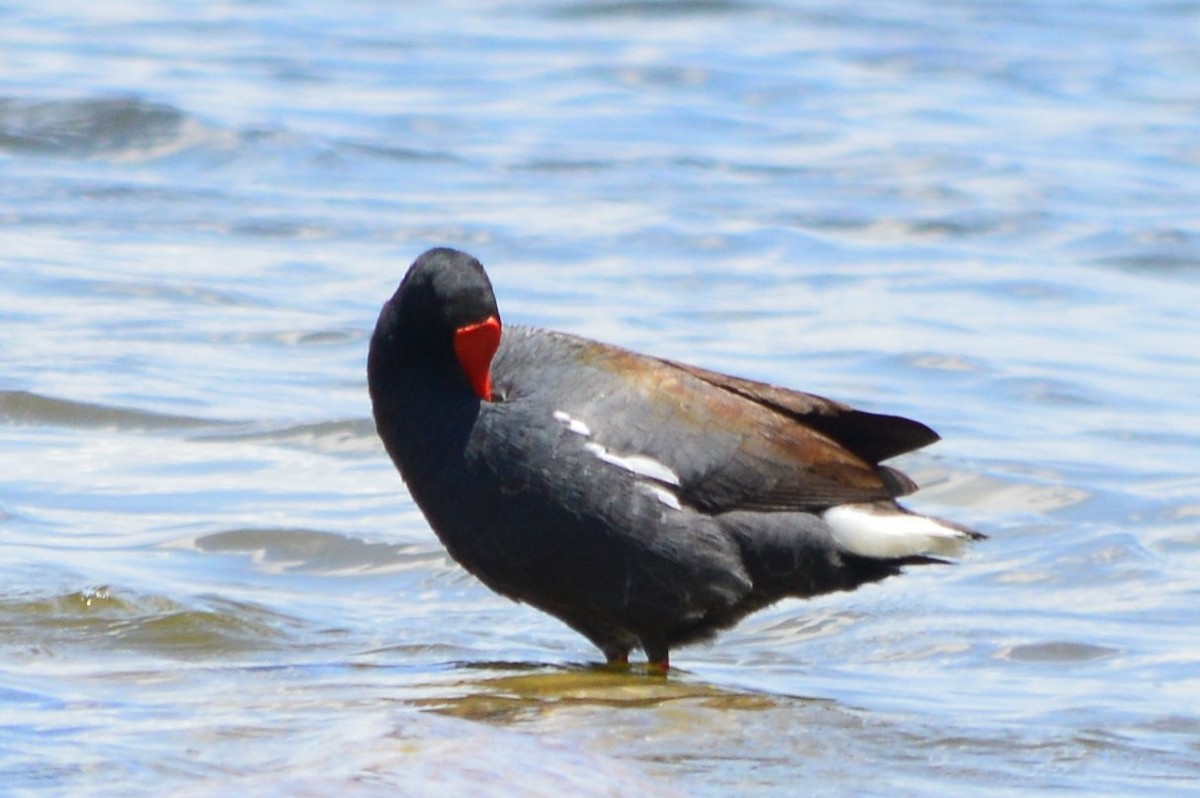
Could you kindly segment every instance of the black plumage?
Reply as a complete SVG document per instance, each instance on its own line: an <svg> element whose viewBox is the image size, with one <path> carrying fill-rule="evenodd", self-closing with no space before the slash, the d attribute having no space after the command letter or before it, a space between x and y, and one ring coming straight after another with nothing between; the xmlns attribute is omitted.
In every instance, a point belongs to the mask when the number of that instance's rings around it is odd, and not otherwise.
<svg viewBox="0 0 1200 798"><path fill-rule="evenodd" d="M954 524L912 515L893 500L917 488L910 478L879 462L938 440L932 429L909 419L868 413L816 396L655 358L571 335L520 326L505 327L494 357L471 348L501 326L490 281L476 259L452 249L434 249L420 256L380 315L370 348L368 378L378 432L423 513L453 557L495 591L555 615L590 639L615 663L640 645L651 662L666 668L669 648L705 638L784 596L811 596L855 587L897 573L903 565L936 561L979 535Z"/></svg>

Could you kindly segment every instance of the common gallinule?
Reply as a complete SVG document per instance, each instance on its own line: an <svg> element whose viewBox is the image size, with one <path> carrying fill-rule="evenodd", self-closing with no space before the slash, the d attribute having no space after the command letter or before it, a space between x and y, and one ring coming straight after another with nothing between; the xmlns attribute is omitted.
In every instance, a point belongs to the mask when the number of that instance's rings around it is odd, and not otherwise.
<svg viewBox="0 0 1200 798"><path fill-rule="evenodd" d="M941 562L981 535L955 523L911 513L894 500L918 487L908 476L880 462L938 440L932 429L910 419L864 412L824 398L642 354L572 335L522 326L503 327L489 278L478 260L460 251L439 247L421 254L382 310L369 347L368 380L377 430L416 502L453 558L495 591L554 615L598 645L610 663L627 663L630 650L641 646L653 668L669 668L669 648L697 641L786 596L809 597L860 586L898 573L903 566Z"/></svg>

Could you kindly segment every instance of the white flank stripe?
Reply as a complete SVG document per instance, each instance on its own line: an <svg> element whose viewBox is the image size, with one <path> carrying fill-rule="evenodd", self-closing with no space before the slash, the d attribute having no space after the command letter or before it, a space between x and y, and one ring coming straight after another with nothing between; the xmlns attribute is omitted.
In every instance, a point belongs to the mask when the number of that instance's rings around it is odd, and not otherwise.
<svg viewBox="0 0 1200 798"><path fill-rule="evenodd" d="M662 486L649 483L638 482L636 487L643 493L656 499L661 503L674 510L681 510L682 506L677 496Z"/></svg>
<svg viewBox="0 0 1200 798"><path fill-rule="evenodd" d="M877 558L892 558L919 555L935 555L956 556L970 539L968 535L960 530L946 526L931 518L913 514L880 511L865 505L841 505L825 511L822 516L831 529L835 542L845 551L862 556Z"/></svg>
<svg viewBox="0 0 1200 798"><path fill-rule="evenodd" d="M637 475L647 477L671 485L680 485L679 477L675 472L662 463L650 457L639 455L622 456L613 453L597 443L587 443L584 448L594 454L603 461L617 466Z"/></svg>
<svg viewBox="0 0 1200 798"><path fill-rule="evenodd" d="M557 409L553 414L554 418L564 424L570 432L578 434L585 437L590 436L591 432L589 427L583 422L570 416L568 413Z"/></svg>

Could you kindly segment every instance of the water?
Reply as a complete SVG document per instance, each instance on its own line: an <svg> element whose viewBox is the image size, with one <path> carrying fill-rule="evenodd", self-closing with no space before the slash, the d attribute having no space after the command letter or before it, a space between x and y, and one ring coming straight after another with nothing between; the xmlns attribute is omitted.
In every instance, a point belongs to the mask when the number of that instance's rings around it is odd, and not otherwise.
<svg viewBox="0 0 1200 798"><path fill-rule="evenodd" d="M1200 226L1200 3L815 3L533 2L402 5L359 3L31 4L0 6L0 778L8 795L302 794L847 795L1190 794L1200 773L1200 654L1194 608L1200 591ZM912 504L978 526L992 536L961 564L806 603L786 602L752 617L711 646L678 650L669 681L590 672L599 654L556 621L495 597L451 564L405 494L371 429L363 370L373 317L415 254L436 243L464 247L488 264L507 320L551 326L925 420L946 440L899 463L927 487Z"/></svg>

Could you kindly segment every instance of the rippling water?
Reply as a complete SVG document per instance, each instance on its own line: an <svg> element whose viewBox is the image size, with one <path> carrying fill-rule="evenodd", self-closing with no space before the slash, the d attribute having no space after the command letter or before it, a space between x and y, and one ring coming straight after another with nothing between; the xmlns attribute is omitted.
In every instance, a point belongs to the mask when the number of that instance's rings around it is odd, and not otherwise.
<svg viewBox="0 0 1200 798"><path fill-rule="evenodd" d="M671 795L1186 794L1200 775L1200 468L1200 56L1200 3L501 2L412 6L359 3L30 4L0 7L0 777L8 794L372 794ZM926 420L946 440L901 462L926 487L913 504L978 526L992 537L957 567L921 570L859 592L775 606L705 647L680 650L669 681L591 672L597 653L558 622L494 596L450 563L400 484L372 431L363 373L367 338L378 309L414 256L435 243L463 247L488 264L507 320L548 325Z"/></svg>

